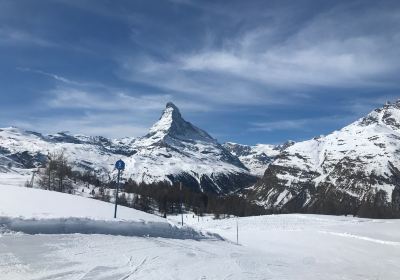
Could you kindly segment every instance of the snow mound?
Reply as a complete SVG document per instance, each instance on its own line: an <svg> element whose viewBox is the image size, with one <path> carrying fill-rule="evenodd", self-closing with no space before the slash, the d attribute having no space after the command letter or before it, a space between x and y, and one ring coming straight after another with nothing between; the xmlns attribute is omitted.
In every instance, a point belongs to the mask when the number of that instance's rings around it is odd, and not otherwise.
<svg viewBox="0 0 400 280"><path fill-rule="evenodd" d="M165 223L154 222L120 221L95 220L86 218L70 218L36 219L11 218L7 217L0 217L0 233L9 231L18 232L22 232L28 234L71 234L75 233L86 234L102 234L128 236L158 237L176 239L195 239L197 240L212 237L196 231L189 227L181 228Z"/></svg>
<svg viewBox="0 0 400 280"><path fill-rule="evenodd" d="M114 209L113 204L87 198L49 191L19 187L4 186L0 186L0 232L13 231L21 232L29 234L67 234L71 233L92 234L104 234L128 236L144 236L183 239L200 239L213 237L217 238L219 236L204 234L187 227L180 228L160 217L122 206L118 206L118 219L113 219Z"/></svg>

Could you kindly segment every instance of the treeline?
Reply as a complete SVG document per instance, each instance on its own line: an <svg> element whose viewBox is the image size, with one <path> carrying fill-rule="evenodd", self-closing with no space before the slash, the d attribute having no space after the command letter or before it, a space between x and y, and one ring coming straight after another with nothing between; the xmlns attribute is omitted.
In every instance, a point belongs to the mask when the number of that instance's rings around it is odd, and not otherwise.
<svg viewBox="0 0 400 280"><path fill-rule="evenodd" d="M219 196L213 193L203 193L192 189L188 186L173 185L166 181L148 184L142 183L137 183L129 178L125 183L121 184L121 190L118 200L118 204L148 212L156 212L160 213L165 217L171 214L177 214L182 212L193 212L198 215L209 214L214 214L216 218L223 215L248 216L266 214L266 210L262 207L248 202L245 198L235 195ZM63 152L57 153L49 154L46 166L39 171L39 186L44 189L68 193L74 193L76 189L83 190L92 186L90 194L93 198L108 202L114 201L114 192L116 185L116 181L103 181L93 172L80 172L75 170L68 162Z"/></svg>
<svg viewBox="0 0 400 280"><path fill-rule="evenodd" d="M400 218L400 188L396 187L392 193L392 197L391 201L388 200L388 196L387 192L383 190L379 190L375 193L371 193L367 194L359 207L357 212L357 216L361 217L372 218Z"/></svg>
<svg viewBox="0 0 400 280"><path fill-rule="evenodd" d="M273 210L274 213L301 213L314 214L337 215L349 215L364 218L400 218L400 187L396 186L393 191L391 199L389 199L388 193L384 190L378 190L374 189L363 195L361 202L358 198L347 193L333 188L332 185L320 185L317 191L313 195L313 200L305 207L303 207L307 197L304 193L299 195L291 200L282 208Z"/></svg>
<svg viewBox="0 0 400 280"><path fill-rule="evenodd" d="M73 169L73 168L66 158L63 152L59 153L52 153L47 156L48 160L45 166L36 172L39 178L38 181L39 187L43 189L56 191L60 192L71 193L74 191L74 186L77 187L78 185L83 188L86 187L93 186L101 191L109 185L98 178L94 172L80 172ZM32 187L33 182L26 182L26 186Z"/></svg>
<svg viewBox="0 0 400 280"><path fill-rule="evenodd" d="M39 172L39 186L44 189L57 191L62 192L71 192L72 188L73 176L72 168L69 164L63 153L59 153L48 154L48 161L45 168Z"/></svg>
<svg viewBox="0 0 400 280"><path fill-rule="evenodd" d="M196 191L187 186L178 184L172 185L167 181L148 184L144 183L137 183L134 181L129 179L124 185L124 191L127 193L132 193L140 196L141 197L147 197L149 202L155 203L159 212L165 214L163 215L180 213L182 203L182 212L193 212L198 215L209 214L213 214L218 218L221 214L240 216L246 216L266 214L266 211L263 207L250 203L244 198L237 195L233 195L219 196L213 193L204 193ZM136 208L134 202L132 207Z"/></svg>
<svg viewBox="0 0 400 280"><path fill-rule="evenodd" d="M354 197L336 191L332 188L319 187L319 193L315 194L315 201L305 208L300 207L306 197L299 197L293 200L281 209L265 209L248 201L243 197L235 194L222 196L211 193L205 193L194 190L188 186L176 184L172 185L167 181L148 184L144 183L138 183L129 179L121 185L121 190L117 204L152 213L159 213L164 216L172 214L193 212L198 215L211 214L218 218L222 215L249 216L276 213L305 213L339 215L351 215L369 218L400 218L400 187L396 185L390 201L387 192L381 190L365 195L363 200L359 201ZM60 192L73 193L77 191L86 192L93 198L108 202L114 202L116 182L111 180L105 181L100 178L93 172L80 172L72 167L62 152L48 155L47 165L38 172L38 183L41 188ZM32 187L32 182L27 182L26 186Z"/></svg>

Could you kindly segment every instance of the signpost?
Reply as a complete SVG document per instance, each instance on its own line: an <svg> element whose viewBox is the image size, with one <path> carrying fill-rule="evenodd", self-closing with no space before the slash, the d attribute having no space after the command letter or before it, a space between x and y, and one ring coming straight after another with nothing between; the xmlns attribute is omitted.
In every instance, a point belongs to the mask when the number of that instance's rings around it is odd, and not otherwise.
<svg viewBox="0 0 400 280"><path fill-rule="evenodd" d="M114 218L116 218L117 213L117 209L118 193L120 184L120 180L121 170L122 172L125 168L125 164L124 161L120 160L118 160L115 165L115 167L118 171L117 185L116 190L115 201L115 205Z"/></svg>
<svg viewBox="0 0 400 280"><path fill-rule="evenodd" d="M183 227L183 207L182 203L183 205L182 198L182 182L180 182L180 204L181 220L181 224Z"/></svg>

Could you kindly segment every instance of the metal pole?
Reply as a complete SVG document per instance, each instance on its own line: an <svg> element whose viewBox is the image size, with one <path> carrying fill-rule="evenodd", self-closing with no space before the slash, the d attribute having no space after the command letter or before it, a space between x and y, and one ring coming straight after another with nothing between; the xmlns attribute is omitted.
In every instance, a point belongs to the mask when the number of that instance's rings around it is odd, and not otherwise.
<svg viewBox="0 0 400 280"><path fill-rule="evenodd" d="M116 218L117 212L117 203L118 195L120 180L120 172L122 171L118 170L118 174L117 185L116 189L115 202L115 207L114 218Z"/></svg>
<svg viewBox="0 0 400 280"><path fill-rule="evenodd" d="M181 224L183 227L183 212L182 197L182 182L180 182L180 208L181 212L180 210L181 214Z"/></svg>
<svg viewBox="0 0 400 280"><path fill-rule="evenodd" d="M236 217L236 229L237 233L236 231L237 235L236 233L237 241L237 246L239 244L238 239L239 241L239 237L238 222L238 217Z"/></svg>

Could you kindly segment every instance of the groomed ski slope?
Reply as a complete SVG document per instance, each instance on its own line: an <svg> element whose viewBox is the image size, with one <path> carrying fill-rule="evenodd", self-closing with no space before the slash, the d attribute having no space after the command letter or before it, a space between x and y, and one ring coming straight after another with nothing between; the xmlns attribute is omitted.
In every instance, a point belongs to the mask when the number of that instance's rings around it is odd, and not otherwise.
<svg viewBox="0 0 400 280"><path fill-rule="evenodd" d="M184 223L188 224L199 230L211 231L233 242L237 240L236 228L238 227L239 244L264 256L268 256L268 262L265 264L273 274L278 273L270 279L400 279L400 220L378 220L339 216L292 214L286 215L272 215L214 220L211 216L201 217L190 215L184 215ZM181 221L181 216L173 216L170 220Z"/></svg>
<svg viewBox="0 0 400 280"><path fill-rule="evenodd" d="M236 245L236 218L214 220L210 215L199 219L190 215L184 215L184 222L194 228L186 227L182 229L177 226L180 216L172 217L168 220L128 208L119 207L119 218L114 221L112 204L76 196L41 190L0 185L0 280L39 279L196 279L392 279L398 279L400 272L400 220L377 220L315 215L278 215L238 218L240 245ZM206 235L207 231L213 232L227 239L223 240L214 235Z"/></svg>
<svg viewBox="0 0 400 280"><path fill-rule="evenodd" d="M113 220L113 204L81 197L49 191L11 186L0 186L0 280L41 279L190 279L246 279L249 274L259 279L266 272L261 263L254 272L253 268L242 264L252 259L255 265L259 261L257 255L253 255L252 251L222 240L216 236L200 233L190 228L180 228L165 219L129 208L119 207L119 219Z"/></svg>

